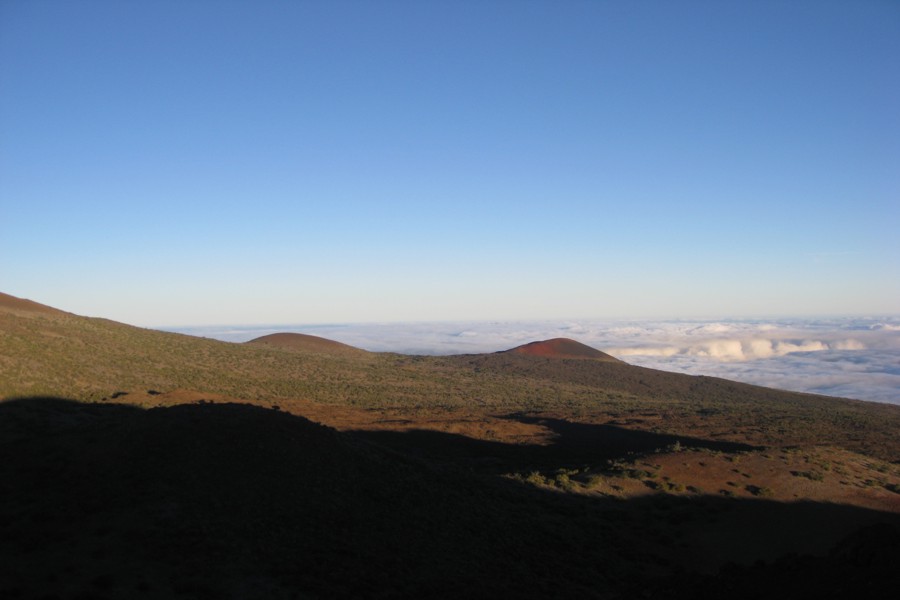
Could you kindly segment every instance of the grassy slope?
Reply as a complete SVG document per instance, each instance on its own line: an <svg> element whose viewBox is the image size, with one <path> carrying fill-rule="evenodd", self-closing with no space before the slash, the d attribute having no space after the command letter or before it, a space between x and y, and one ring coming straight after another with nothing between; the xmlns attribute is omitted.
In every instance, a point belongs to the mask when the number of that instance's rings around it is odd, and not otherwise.
<svg viewBox="0 0 900 600"><path fill-rule="evenodd" d="M599 361L554 359L510 354L432 357L363 353L340 355L222 342L152 331L22 304L0 302L0 398L29 397L0 405L0 596L242 598L396 596L636 597L750 597L799 584L793 596L844 597L856 592L877 596L878 586L899 584L877 561L900 559L898 530L900 482L898 459L899 407L792 393ZM702 576L731 559L749 564L795 552L824 554L846 535L872 524L830 555ZM242 401L243 405L193 404L216 393ZM322 427L295 415L335 424L349 434ZM81 402L35 398L49 393ZM684 449L668 450L679 439Z"/></svg>
<svg viewBox="0 0 900 600"><path fill-rule="evenodd" d="M275 333L250 340L246 344L256 344L285 349L289 349L321 354L347 354L351 355L365 353L366 351L349 345L312 335L296 333Z"/></svg>
<svg viewBox="0 0 900 600"><path fill-rule="evenodd" d="M327 404L373 408L463 409L472 407L499 412L526 411L558 411L619 421L643 428L649 414L656 418L649 426L658 431L720 438L756 444L831 444L895 462L900 456L900 407L781 391L712 378L686 376L622 364L597 361L551 359L506 353L448 357L426 357L371 353L325 354L253 344L237 344L137 328L102 319L79 317L68 313L13 310L0 306L0 397L48 395L91 401L109 398L117 391L198 390L268 404L295 398Z"/></svg>

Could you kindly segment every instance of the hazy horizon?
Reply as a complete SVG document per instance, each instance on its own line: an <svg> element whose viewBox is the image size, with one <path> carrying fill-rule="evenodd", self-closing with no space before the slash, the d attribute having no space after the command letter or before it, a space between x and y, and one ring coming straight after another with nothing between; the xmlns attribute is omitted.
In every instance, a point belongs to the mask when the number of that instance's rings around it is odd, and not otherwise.
<svg viewBox="0 0 900 600"><path fill-rule="evenodd" d="M900 4L884 2L483 2L127 2L92 0L81 2L0 2L0 280L3 291L74 312L145 326L250 322L352 322L580 318L722 318L735 316L900 314L900 171Z"/></svg>

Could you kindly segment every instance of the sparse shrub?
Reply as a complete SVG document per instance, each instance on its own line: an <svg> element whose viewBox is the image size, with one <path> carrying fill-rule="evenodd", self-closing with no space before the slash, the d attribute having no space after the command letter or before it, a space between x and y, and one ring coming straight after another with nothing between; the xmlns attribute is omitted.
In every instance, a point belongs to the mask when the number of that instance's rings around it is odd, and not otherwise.
<svg viewBox="0 0 900 600"><path fill-rule="evenodd" d="M824 481L824 475L817 471L811 470L813 471L792 471L793 476L802 477L812 480L811 481Z"/></svg>
<svg viewBox="0 0 900 600"><path fill-rule="evenodd" d="M900 484L894 483L888 483L883 486L887 489L887 490L897 494L900 494Z"/></svg>
<svg viewBox="0 0 900 600"><path fill-rule="evenodd" d="M664 483L664 490L671 492L684 492L686 488L685 488L684 484L669 481Z"/></svg>
<svg viewBox="0 0 900 600"><path fill-rule="evenodd" d="M544 485L547 483L546 479L542 474L537 471L533 471L527 475L524 480L526 482L533 485Z"/></svg>
<svg viewBox="0 0 900 600"><path fill-rule="evenodd" d="M755 496L762 497L771 497L774 495L774 491L771 488L752 485L748 485L745 489L750 493Z"/></svg>
<svg viewBox="0 0 900 600"><path fill-rule="evenodd" d="M554 479L554 484L558 487L567 490L574 488L574 484L567 473L558 473Z"/></svg>
<svg viewBox="0 0 900 600"><path fill-rule="evenodd" d="M603 484L604 478L600 475L595 474L588 477L585 483L585 487L589 489L594 489L599 487Z"/></svg>
<svg viewBox="0 0 900 600"><path fill-rule="evenodd" d="M619 472L620 476L627 478L643 480L644 479L655 479L657 476L657 473L641 469L624 469Z"/></svg>

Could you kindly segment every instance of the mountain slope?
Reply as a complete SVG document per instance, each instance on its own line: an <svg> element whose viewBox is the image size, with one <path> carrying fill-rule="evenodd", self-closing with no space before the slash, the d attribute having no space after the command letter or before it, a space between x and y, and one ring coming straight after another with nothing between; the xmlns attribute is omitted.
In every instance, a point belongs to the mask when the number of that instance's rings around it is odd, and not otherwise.
<svg viewBox="0 0 900 600"><path fill-rule="evenodd" d="M889 538L900 524L900 515L825 503L786 503L705 496L652 495L625 500L603 495L566 494L548 487L524 485L512 479L481 476L467 468L436 463L312 423L306 419L245 404L188 405L142 410L119 404L84 404L49 398L0 402L0 597L207 598L458 598L633 597L650 586L666 597L694 597L698 574L676 588L654 579L680 573L700 552L723 556L769 556L831 548L862 527L875 526ZM891 583L882 566L857 561L870 550L867 544L849 558L821 564L807 558L790 570L789 576L809 578L807 589L817 590L861 581ZM752 591L777 592L782 575L755 568Z"/></svg>
<svg viewBox="0 0 900 600"><path fill-rule="evenodd" d="M259 337L245 343L250 344L256 344L291 350L298 350L331 354L349 354L366 352L359 348L317 336L297 333L276 333Z"/></svg>
<svg viewBox="0 0 900 600"><path fill-rule="evenodd" d="M3 311L20 314L34 314L57 315L66 314L61 311L33 301L16 297L0 292L0 311Z"/></svg>
<svg viewBox="0 0 900 600"><path fill-rule="evenodd" d="M269 406L276 403L289 408L294 400L334 406L400 410L457 410L473 408L500 413L552 411L590 415L594 422L619 422L635 428L652 427L685 436L701 435L753 445L826 443L894 462L900 454L900 407L781 391L708 377L695 377L600 360L555 360L514 353L432 357L360 352L326 354L305 349L286 350L258 344L236 344L138 328L102 319L82 317L51 309L23 312L19 304L8 301L0 307L0 398L48 395L90 401L107 401L128 391L132 400L152 407L157 401L146 393L192 390Z"/></svg>
<svg viewBox="0 0 900 600"><path fill-rule="evenodd" d="M612 538L581 558L552 555L560 534L583 535L575 523L555 532L567 502L553 508L530 501L528 491L490 483L456 472L438 473L424 464L398 460L389 452L299 417L246 405L187 405L143 411L120 405L91 406L52 399L0 403L0 419L27 427L31 435L6 445L0 437L2 482L12 484L0 498L0 517L17 516L0 521L0 597L14 597L16 588L33 598L60 591L60 569L69 595L124 598L143 593L156 597L274 598L297 597L358 597L379 594L412 598L472 589L484 595L515 591L517 596L533 597L544 578L539 569L546 564L567 582L562 588L578 591L584 578L605 590L603 567L614 559Z"/></svg>
<svg viewBox="0 0 900 600"><path fill-rule="evenodd" d="M704 377L694 377L606 361L512 352L436 357L361 352L320 352L322 342L307 339L292 350L260 343L231 344L86 318L8 299L0 304L0 476L0 597L209 598L406 597L721 597L775 597L783 585L820 597L847 597L862 589L872 597L900 581L871 556L895 560L900 518L900 407L787 392Z"/></svg>
<svg viewBox="0 0 900 600"><path fill-rule="evenodd" d="M611 362L622 362L612 356L574 340L566 338L555 338L553 339L533 342L505 351L506 353L549 358L576 359L590 359Z"/></svg>

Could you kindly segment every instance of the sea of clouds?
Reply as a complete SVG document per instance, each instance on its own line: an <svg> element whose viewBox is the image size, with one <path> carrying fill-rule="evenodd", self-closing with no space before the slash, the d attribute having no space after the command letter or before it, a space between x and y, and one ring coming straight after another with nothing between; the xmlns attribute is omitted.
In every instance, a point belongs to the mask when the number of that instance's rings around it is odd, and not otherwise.
<svg viewBox="0 0 900 600"><path fill-rule="evenodd" d="M493 352L507 349L532 341L557 337L570 337L635 365L695 375L708 375L777 388L889 403L900 404L900 317L894 318L741 320L699 321L519 321L304 325L178 328L179 332L239 343L270 333L289 331L317 335L369 350L417 354L455 354Z"/></svg>

